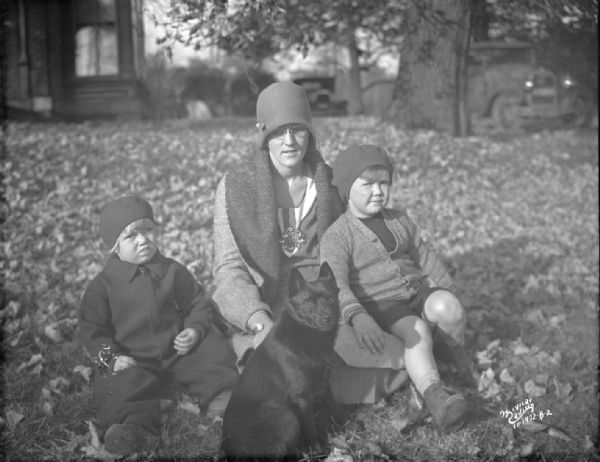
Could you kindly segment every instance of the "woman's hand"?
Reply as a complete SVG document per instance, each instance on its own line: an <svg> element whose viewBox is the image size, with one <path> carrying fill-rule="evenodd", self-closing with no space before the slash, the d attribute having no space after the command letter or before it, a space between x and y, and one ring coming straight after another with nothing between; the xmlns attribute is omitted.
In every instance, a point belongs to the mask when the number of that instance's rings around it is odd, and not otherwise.
<svg viewBox="0 0 600 462"><path fill-rule="evenodd" d="M135 366L137 365L137 361L132 357L124 355L120 355L116 357L113 368L113 372L115 373L126 368Z"/></svg>
<svg viewBox="0 0 600 462"><path fill-rule="evenodd" d="M175 349L179 355L184 355L188 353L197 343L199 339L199 334L196 329L192 328L187 328L182 331L175 337L174 344Z"/></svg>
<svg viewBox="0 0 600 462"><path fill-rule="evenodd" d="M369 350L373 354L383 353L385 340L383 331L372 317L365 313L359 313L352 317L352 326L358 341L360 348Z"/></svg>

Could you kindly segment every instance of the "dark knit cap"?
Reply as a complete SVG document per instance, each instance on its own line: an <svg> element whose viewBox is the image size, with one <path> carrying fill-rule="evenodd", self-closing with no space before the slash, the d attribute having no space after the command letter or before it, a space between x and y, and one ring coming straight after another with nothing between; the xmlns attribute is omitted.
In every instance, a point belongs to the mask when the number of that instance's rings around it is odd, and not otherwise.
<svg viewBox="0 0 600 462"><path fill-rule="evenodd" d="M345 150L339 153L332 163L332 185L336 187L341 198L344 202L348 202L349 193L353 183L365 169L375 166L381 166L387 169L390 174L390 182L392 177L393 167L385 151L380 147L373 145L351 145Z"/></svg>
<svg viewBox="0 0 600 462"><path fill-rule="evenodd" d="M99 229L100 235L104 242L110 247L114 246L120 234L126 226L137 220L144 218L150 219L154 221L153 211L149 203L142 199L136 196L124 196L109 203L104 206L101 212L99 222Z"/></svg>
<svg viewBox="0 0 600 462"><path fill-rule="evenodd" d="M305 91L302 86L289 82L277 82L268 86L259 94L256 107L257 115L257 127L259 131L258 140L258 144L260 148L264 148L268 135L281 126L294 123L304 125L310 132L316 143L316 133L312 125L311 111L309 101Z"/></svg>

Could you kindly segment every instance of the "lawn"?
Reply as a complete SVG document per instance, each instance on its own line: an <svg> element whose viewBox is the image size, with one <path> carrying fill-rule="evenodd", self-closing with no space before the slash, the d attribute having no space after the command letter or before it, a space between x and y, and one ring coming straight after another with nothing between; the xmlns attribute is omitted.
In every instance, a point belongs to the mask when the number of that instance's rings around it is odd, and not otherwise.
<svg viewBox="0 0 600 462"><path fill-rule="evenodd" d="M349 420L331 435L335 455L328 460L400 460L419 461L466 460L598 460L598 301L599 264L598 195L598 133L564 131L528 133L509 138L476 137L456 139L430 131L406 132L371 118L317 119L321 150L328 161L350 143L367 142L385 146L396 163L391 205L404 208L424 229L424 235L448 263L468 313L467 347L476 359L481 374L478 391L467 392L469 407L467 423L458 431L447 434L436 431L428 418L418 420L419 404L408 386L384 403L348 409ZM164 123L8 124L4 133L1 270L3 286L1 311L3 392L0 422L4 460L57 460L112 459L97 441L101 432L94 418L90 388L91 363L78 340L76 314L83 288L100 269L107 254L97 236L98 211L107 200L123 194L138 193L151 202L162 228L160 242L163 252L187 265L201 283L211 286L213 200L215 187L225 171L251 152L255 139L252 120L233 119L193 125L186 122ZM156 454L156 460L212 459L218 457L220 421L199 414L195 405L182 396L180 402L164 410L163 445ZM525 425L511 425L508 412L521 403L532 404L537 419Z"/></svg>

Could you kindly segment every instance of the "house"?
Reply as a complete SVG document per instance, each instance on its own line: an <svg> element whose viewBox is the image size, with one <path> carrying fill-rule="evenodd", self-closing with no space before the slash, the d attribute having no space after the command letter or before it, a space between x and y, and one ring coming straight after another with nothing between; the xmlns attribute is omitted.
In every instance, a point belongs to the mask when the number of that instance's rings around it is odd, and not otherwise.
<svg viewBox="0 0 600 462"><path fill-rule="evenodd" d="M2 0L0 8L3 33L2 82L4 111L9 118L25 117L34 118L53 116L70 120L96 117L139 118L149 112L146 91L140 79L144 56L143 0Z"/></svg>

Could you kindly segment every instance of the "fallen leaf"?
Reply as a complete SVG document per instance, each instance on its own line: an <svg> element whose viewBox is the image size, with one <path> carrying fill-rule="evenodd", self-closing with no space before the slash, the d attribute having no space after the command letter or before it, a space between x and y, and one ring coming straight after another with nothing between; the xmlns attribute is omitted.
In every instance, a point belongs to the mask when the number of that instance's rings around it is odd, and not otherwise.
<svg viewBox="0 0 600 462"><path fill-rule="evenodd" d="M68 430L64 430L71 436L64 450L69 453L74 453L76 449L81 446L85 445L89 442L90 436L88 432L84 435L78 435L74 432Z"/></svg>
<svg viewBox="0 0 600 462"><path fill-rule="evenodd" d="M585 451L595 451L595 447L589 436L590 435L585 435L584 444L583 446Z"/></svg>
<svg viewBox="0 0 600 462"><path fill-rule="evenodd" d="M42 370L43 370L43 364L41 363L37 363L30 371L30 375L38 376L40 375Z"/></svg>
<svg viewBox="0 0 600 462"><path fill-rule="evenodd" d="M563 440L571 442L575 442L575 440L563 431L555 427L549 427L547 431L549 435Z"/></svg>
<svg viewBox="0 0 600 462"><path fill-rule="evenodd" d="M6 413L6 417L7 423L12 432L21 421L24 417L24 415L18 412L11 409L9 409Z"/></svg>
<svg viewBox="0 0 600 462"><path fill-rule="evenodd" d="M334 447L333 449L325 460L325 462L353 462L353 459L350 454L347 453L341 449L340 448Z"/></svg>
<svg viewBox="0 0 600 462"><path fill-rule="evenodd" d="M198 430L203 433L206 433L210 427L208 425L204 424L199 424L197 427Z"/></svg>
<svg viewBox="0 0 600 462"><path fill-rule="evenodd" d="M544 396L546 393L545 387L538 386L534 380L530 379L524 383L524 390L527 396L532 397L532 398Z"/></svg>
<svg viewBox="0 0 600 462"><path fill-rule="evenodd" d="M53 322L52 323L48 325L44 328L44 332L45 336L49 338L52 342L57 343L59 343L64 340L57 322Z"/></svg>
<svg viewBox="0 0 600 462"><path fill-rule="evenodd" d="M88 429L90 436L90 442L91 446L97 449L101 448L100 447L100 440L97 429L93 421L89 420L85 422L88 424Z"/></svg>
<svg viewBox="0 0 600 462"><path fill-rule="evenodd" d="M534 421L528 421L530 422L525 422L517 428L519 428L525 430L529 432L536 433L541 432L547 430L548 426L549 425L541 423Z"/></svg>
<svg viewBox="0 0 600 462"><path fill-rule="evenodd" d="M30 359L27 364L27 367L30 367L41 363L42 361L43 363L43 358L42 354L35 354L31 356Z"/></svg>
<svg viewBox="0 0 600 462"><path fill-rule="evenodd" d="M48 400L51 398L52 394L52 393L49 388L43 387L41 393L42 398Z"/></svg>
<svg viewBox="0 0 600 462"><path fill-rule="evenodd" d="M18 332L17 335L10 340L9 343L12 347L14 347L18 346L18 344L24 332L23 330L22 330Z"/></svg>
<svg viewBox="0 0 600 462"><path fill-rule="evenodd" d="M42 406L42 411L48 416L52 416L54 412L53 413L54 405L49 401L45 401Z"/></svg>
<svg viewBox="0 0 600 462"><path fill-rule="evenodd" d="M68 388L71 384L71 382L65 378L61 376L50 380L49 383L50 386L52 391L58 394L62 393L62 389L64 389Z"/></svg>
<svg viewBox="0 0 600 462"><path fill-rule="evenodd" d="M501 382L509 384L513 384L514 383L514 379L506 368L505 369L504 368L500 374L500 378L499 376Z"/></svg>
<svg viewBox="0 0 600 462"><path fill-rule="evenodd" d="M91 367L89 367L81 365L78 365L73 368L73 372L82 376L85 381L88 382L90 381L90 377L92 373L92 371Z"/></svg>
<svg viewBox="0 0 600 462"><path fill-rule="evenodd" d="M200 415L201 411L198 405L186 399L187 400L183 400L178 403L178 408L191 413L195 415Z"/></svg>
<svg viewBox="0 0 600 462"><path fill-rule="evenodd" d="M402 431L408 424L409 423L409 419L405 418L400 418L398 419L393 419L390 421L390 425L396 430L398 431Z"/></svg>
<svg viewBox="0 0 600 462"><path fill-rule="evenodd" d="M552 316L549 321L550 327L555 328L559 328L561 324L565 322L566 320L566 315L560 315L556 316Z"/></svg>
<svg viewBox="0 0 600 462"><path fill-rule="evenodd" d="M367 441L366 443L365 441L365 448L370 454L375 456L379 456L383 455L383 451L379 445L371 441Z"/></svg>
<svg viewBox="0 0 600 462"><path fill-rule="evenodd" d="M519 452L520 457L527 457L533 453L534 444L533 443L529 443L522 446Z"/></svg>
<svg viewBox="0 0 600 462"><path fill-rule="evenodd" d="M467 454L468 454L473 457L477 455L481 450L481 449L478 445L474 444L469 444L466 449Z"/></svg>

